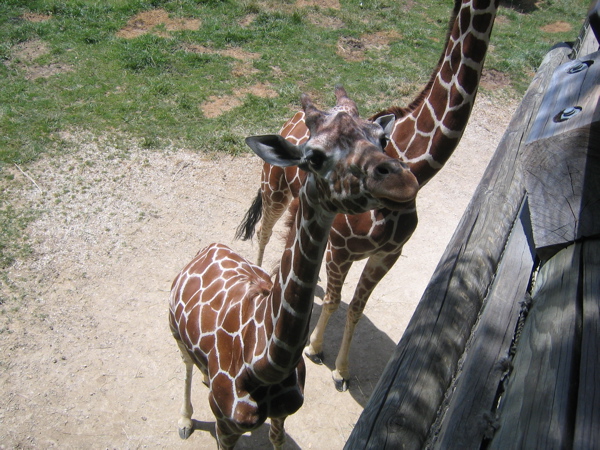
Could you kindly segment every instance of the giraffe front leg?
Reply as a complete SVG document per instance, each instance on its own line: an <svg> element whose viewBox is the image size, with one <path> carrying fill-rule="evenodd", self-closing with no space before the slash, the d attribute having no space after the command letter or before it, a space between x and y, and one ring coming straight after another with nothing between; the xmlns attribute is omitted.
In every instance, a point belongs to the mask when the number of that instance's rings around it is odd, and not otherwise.
<svg viewBox="0 0 600 450"><path fill-rule="evenodd" d="M269 439L273 446L274 450L279 450L283 448L285 441L285 433L284 424L286 417L281 418L271 418L271 426L269 432Z"/></svg>
<svg viewBox="0 0 600 450"><path fill-rule="evenodd" d="M332 254L328 249L326 257L327 283L326 293L324 297L322 309L317 324L310 336L308 344L304 350L304 354L314 363L319 364L323 364L324 355L323 350L324 334L331 315L338 309L341 299L341 292L343 284L352 264L351 262L338 266L333 260Z"/></svg>
<svg viewBox="0 0 600 450"><path fill-rule="evenodd" d="M374 289L400 256L400 252L396 254L390 254L380 257L377 255L371 256L367 262L358 283L352 300L349 306L342 342L336 359L335 368L332 372L332 376L336 389L341 392L346 391L349 387L350 378L349 363L349 353L352 340L356 326L361 317L368 300Z"/></svg>
<svg viewBox="0 0 600 450"><path fill-rule="evenodd" d="M232 450L239 439L242 435L231 429L230 424L224 419L217 418L215 425L216 436L218 448L220 450Z"/></svg>
<svg viewBox="0 0 600 450"><path fill-rule="evenodd" d="M176 340L180 350L182 359L185 365L185 373L184 396L183 403L180 412L181 417L178 422L179 435L181 439L186 439L190 436L194 429L193 422L191 418L193 413L193 407L191 401L191 390L194 364L185 347L181 341Z"/></svg>
<svg viewBox="0 0 600 450"><path fill-rule="evenodd" d="M319 365L323 364L324 355L322 350L324 338L324 333L329 320L334 311L338 309L339 303L332 303L328 300L330 295L326 294L324 300L323 307L316 326L310 336L308 344L304 350L304 354L314 363Z"/></svg>

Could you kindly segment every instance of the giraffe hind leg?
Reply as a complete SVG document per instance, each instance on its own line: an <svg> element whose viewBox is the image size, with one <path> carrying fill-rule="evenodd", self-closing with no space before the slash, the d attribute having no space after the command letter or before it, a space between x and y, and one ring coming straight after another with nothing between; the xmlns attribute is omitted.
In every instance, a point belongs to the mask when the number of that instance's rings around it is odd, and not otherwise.
<svg viewBox="0 0 600 450"><path fill-rule="evenodd" d="M270 240L275 225L285 212L291 199L291 195L287 192L278 197L279 201L276 201L270 197L269 197L267 192L263 192L262 209L262 218L256 232L257 236L258 246L257 265L262 266L265 248Z"/></svg>
<svg viewBox="0 0 600 450"><path fill-rule="evenodd" d="M184 396L183 403L180 412L180 418L178 422L179 435L181 439L186 439L190 436L194 429L193 420L192 422L193 407L191 401L191 390L194 364L184 344L180 340L176 340L179 347L182 359L185 365L185 373Z"/></svg>

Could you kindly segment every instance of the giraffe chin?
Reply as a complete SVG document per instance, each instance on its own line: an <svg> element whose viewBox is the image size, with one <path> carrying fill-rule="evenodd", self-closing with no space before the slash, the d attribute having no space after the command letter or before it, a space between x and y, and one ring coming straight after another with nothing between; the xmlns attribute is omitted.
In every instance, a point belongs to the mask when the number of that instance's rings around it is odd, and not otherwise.
<svg viewBox="0 0 600 450"><path fill-rule="evenodd" d="M405 201L399 201L381 198L377 200L379 200L383 207L376 209L384 209L382 208L388 209L392 211L402 211L408 209L415 209L415 198Z"/></svg>

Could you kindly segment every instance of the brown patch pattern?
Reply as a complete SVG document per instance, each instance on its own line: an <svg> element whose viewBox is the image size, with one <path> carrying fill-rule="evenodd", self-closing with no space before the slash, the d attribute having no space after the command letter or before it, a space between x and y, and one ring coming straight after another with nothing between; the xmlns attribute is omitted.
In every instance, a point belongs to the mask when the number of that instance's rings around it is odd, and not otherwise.
<svg viewBox="0 0 600 450"><path fill-rule="evenodd" d="M382 31L376 33L363 35L358 39L350 37L341 37L338 41L338 45L337 54L348 61L360 61L364 60L366 50L382 50L388 46L390 42L401 38L401 35L395 31Z"/></svg>
<svg viewBox="0 0 600 450"><path fill-rule="evenodd" d="M316 6L323 8L328 8L337 10L341 9L340 0L297 0L296 5L299 8L309 7Z"/></svg>
<svg viewBox="0 0 600 450"><path fill-rule="evenodd" d="M492 90L504 88L510 85L510 81L509 76L502 72L494 69L485 69L484 67L481 77L480 82L480 86L485 89Z"/></svg>
<svg viewBox="0 0 600 450"><path fill-rule="evenodd" d="M143 12L136 15L128 21L126 26L116 33L117 37L132 39L147 33L151 33L163 37L168 37L169 34L157 29L163 25L167 32L190 30L198 30L202 21L198 19L183 19L185 18L174 19L170 18L168 13L163 9L157 9Z"/></svg>
<svg viewBox="0 0 600 450"><path fill-rule="evenodd" d="M43 22L51 19L52 17L51 15L47 15L29 12L26 12L20 17L24 20L37 23L39 22Z"/></svg>
<svg viewBox="0 0 600 450"><path fill-rule="evenodd" d="M34 80L40 78L45 78L62 73L72 71L73 67L67 64L61 63L53 63L42 65L33 63L36 59L49 53L50 51L48 44L41 40L37 39L20 43L13 47L12 57L3 63L7 66L16 68L23 71L27 80Z"/></svg>
<svg viewBox="0 0 600 450"><path fill-rule="evenodd" d="M245 97L250 94L260 97L267 98L274 98L278 96L277 92L275 91L268 85L260 83L249 87L234 90L234 94L230 96L213 96L209 97L208 101L203 103L201 106L202 111L207 118L214 118L241 105Z"/></svg>
<svg viewBox="0 0 600 450"><path fill-rule="evenodd" d="M558 33L567 32L571 31L572 27L569 23L562 21L559 21L546 25L542 27L541 28L542 31L550 33Z"/></svg>

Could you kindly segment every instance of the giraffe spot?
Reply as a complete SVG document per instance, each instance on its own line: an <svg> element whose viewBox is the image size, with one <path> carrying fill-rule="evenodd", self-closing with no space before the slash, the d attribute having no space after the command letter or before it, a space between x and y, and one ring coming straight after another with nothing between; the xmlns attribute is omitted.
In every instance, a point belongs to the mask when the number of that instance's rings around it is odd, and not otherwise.
<svg viewBox="0 0 600 450"><path fill-rule="evenodd" d="M481 33L485 33L490 25L491 21L490 13L486 13L484 14L477 14L473 19L473 27L478 31Z"/></svg>
<svg viewBox="0 0 600 450"><path fill-rule="evenodd" d="M239 304L233 304L227 311L227 313L223 320L221 325L224 330L230 333L235 333L239 331L241 326L241 313L240 309Z"/></svg>
<svg viewBox="0 0 600 450"><path fill-rule="evenodd" d="M482 63L483 60L487 51L487 41L482 40L471 34L466 36L463 44L463 51L468 52L472 55L471 59L478 63Z"/></svg>
<svg viewBox="0 0 600 450"><path fill-rule="evenodd" d="M199 341L200 335L200 307L197 305L193 308L188 317L186 329L187 330L187 334L191 342L195 343Z"/></svg>
<svg viewBox="0 0 600 450"><path fill-rule="evenodd" d="M417 127L420 132L425 133L429 133L433 131L435 127L435 121L432 116L431 111L427 108L422 108L418 116L417 121Z"/></svg>
<svg viewBox="0 0 600 450"><path fill-rule="evenodd" d="M453 84L451 87L450 102L449 106L451 107L455 107L462 104L465 100L463 96L459 90L457 89L456 85Z"/></svg>

